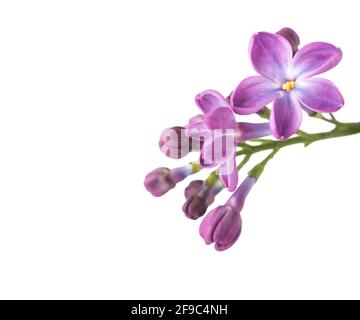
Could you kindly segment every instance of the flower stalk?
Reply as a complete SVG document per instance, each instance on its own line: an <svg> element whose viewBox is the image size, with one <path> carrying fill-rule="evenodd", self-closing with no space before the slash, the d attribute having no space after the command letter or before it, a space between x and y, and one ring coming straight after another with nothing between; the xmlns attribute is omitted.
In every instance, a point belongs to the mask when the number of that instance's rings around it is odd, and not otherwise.
<svg viewBox="0 0 360 320"><path fill-rule="evenodd" d="M326 132L314 133L303 133L295 137L287 139L282 141L276 140L269 140L263 139L259 145L254 146L247 143L242 143L238 145L242 149L237 152L236 156L245 155L251 155L262 151L269 150L278 150L285 147L292 145L299 144L303 144L305 147L317 141L325 140L330 139L352 135L360 133L360 121L355 123L337 123L334 129L330 131Z"/></svg>

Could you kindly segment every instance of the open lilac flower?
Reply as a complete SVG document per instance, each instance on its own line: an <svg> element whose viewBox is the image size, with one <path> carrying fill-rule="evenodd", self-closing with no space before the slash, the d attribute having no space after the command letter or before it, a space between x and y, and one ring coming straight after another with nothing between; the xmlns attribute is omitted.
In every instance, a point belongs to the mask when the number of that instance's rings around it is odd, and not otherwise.
<svg viewBox="0 0 360 320"><path fill-rule="evenodd" d="M262 137L270 134L269 123L250 123L236 122L235 116L231 108L227 99L222 96L219 92L212 90L208 90L197 95L195 101L199 108L203 111L204 115L199 115L191 119L189 123L186 127L187 129L186 134L193 139L197 139L203 142L201 149L200 160L200 164L204 167L212 167L219 166L220 178L229 191L235 191L238 181L238 174L236 166L236 147L237 143L251 139Z"/></svg>
<svg viewBox="0 0 360 320"><path fill-rule="evenodd" d="M215 243L215 249L219 251L225 250L232 246L236 242L240 235L242 227L242 221L240 213L244 205L247 196L256 181L256 178L252 176L248 176L242 183L226 203L226 204L218 207L213 210L205 217L200 226L200 234L206 244Z"/></svg>
<svg viewBox="0 0 360 320"><path fill-rule="evenodd" d="M260 75L247 78L240 83L231 96L230 102L235 113L243 115L255 113L262 109L267 104L274 101L270 117L270 127L274 136L282 141L298 131L302 120L302 108L309 109L315 112L334 112L340 109L344 104L344 100L338 89L331 81L320 78L313 78L313 76L326 72L336 66L342 58L342 51L338 48L329 43L319 42L310 43L302 48L293 56L293 49L289 42L281 35L262 32L254 34L250 42L249 54L254 68Z"/></svg>

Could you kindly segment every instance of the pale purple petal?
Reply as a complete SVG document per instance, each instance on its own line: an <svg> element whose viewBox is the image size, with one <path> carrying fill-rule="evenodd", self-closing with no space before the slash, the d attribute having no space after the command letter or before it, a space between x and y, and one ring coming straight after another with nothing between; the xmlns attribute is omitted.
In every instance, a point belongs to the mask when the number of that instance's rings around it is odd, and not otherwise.
<svg viewBox="0 0 360 320"><path fill-rule="evenodd" d="M302 78L306 78L323 73L331 69L337 65L341 61L342 55L342 50L328 43L320 42L315 42L307 45L300 49L295 56L291 64L289 73L293 79Z"/></svg>
<svg viewBox="0 0 360 320"><path fill-rule="evenodd" d="M233 131L236 127L236 122L235 117L232 111L229 107L222 107L214 109L212 111L207 114L206 113L205 119L204 121L208 128L213 129L233 129Z"/></svg>
<svg viewBox="0 0 360 320"><path fill-rule="evenodd" d="M208 90L199 94L195 97L195 101L196 103L203 112L205 114L209 112L215 108L228 106L228 103L225 97L224 97L218 92L214 90Z"/></svg>
<svg viewBox="0 0 360 320"><path fill-rule="evenodd" d="M238 126L237 134L235 139L236 143L245 141L257 138L260 138L269 135L271 135L271 132L270 127L268 122L264 123L249 123L241 122L237 124Z"/></svg>
<svg viewBox="0 0 360 320"><path fill-rule="evenodd" d="M236 165L236 158L235 147L234 150L232 154L228 157L226 161L222 162L219 169L220 177L223 183L227 189L231 192L235 190L237 186L238 182L238 173Z"/></svg>
<svg viewBox="0 0 360 320"><path fill-rule="evenodd" d="M271 102L275 97L277 93L281 88L281 85L267 78L260 76L255 76L244 79L238 86L234 91L231 96L230 101L231 106L234 112L238 114L243 115L251 114L257 112L263 108L267 104Z"/></svg>
<svg viewBox="0 0 360 320"><path fill-rule="evenodd" d="M185 135L192 138L192 139L199 140L204 140L206 136L208 136L210 131L204 121L204 115L197 115L189 120L189 122L185 127Z"/></svg>
<svg viewBox="0 0 360 320"><path fill-rule="evenodd" d="M203 122L205 116L203 114L199 114L195 116L194 116L191 118L190 118L188 123L191 124L202 122Z"/></svg>
<svg viewBox="0 0 360 320"><path fill-rule="evenodd" d="M211 132L209 138L205 139L203 145L201 149L199 162L203 167L207 167L208 168L216 166L218 163L218 158L220 157L215 155L215 140L217 145L221 142L222 138L221 136L216 139L214 137Z"/></svg>
<svg viewBox="0 0 360 320"><path fill-rule="evenodd" d="M292 48L290 44L286 39L279 35L265 32L258 32L251 38L249 50L250 56L254 69L261 75L281 83L285 81L287 77L287 71L292 59Z"/></svg>
<svg viewBox="0 0 360 320"><path fill-rule="evenodd" d="M344 99L337 87L330 81L325 79L319 78L311 78L297 81L296 86L296 94L301 103L307 108L312 110L316 112L335 112L341 108L344 104Z"/></svg>
<svg viewBox="0 0 360 320"><path fill-rule="evenodd" d="M282 141L298 131L302 118L302 110L300 105L298 101L292 94L286 93L280 93L275 99L273 107L271 111L270 120L270 128L274 136Z"/></svg>
<svg viewBox="0 0 360 320"><path fill-rule="evenodd" d="M199 140L202 140L204 136L205 135L210 131L206 124L203 122L198 122L200 123L195 123L186 125L185 128L185 135L192 138Z"/></svg>
<svg viewBox="0 0 360 320"><path fill-rule="evenodd" d="M213 130L210 137L205 140L201 149L200 156L200 164L204 167L212 167L219 164L223 162L231 156L232 156L234 151L235 145L235 139L233 135L227 135L221 130Z"/></svg>

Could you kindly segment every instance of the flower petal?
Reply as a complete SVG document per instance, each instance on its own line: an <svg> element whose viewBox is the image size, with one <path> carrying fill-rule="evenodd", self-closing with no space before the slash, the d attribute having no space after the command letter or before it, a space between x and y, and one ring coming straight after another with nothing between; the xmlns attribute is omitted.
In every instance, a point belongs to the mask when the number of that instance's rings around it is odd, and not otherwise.
<svg viewBox="0 0 360 320"><path fill-rule="evenodd" d="M300 39L298 35L293 29L287 27L283 28L275 33L282 36L289 42L291 46L293 51L293 55L295 55L298 50L298 46L300 45Z"/></svg>
<svg viewBox="0 0 360 320"><path fill-rule="evenodd" d="M298 131L302 118L302 110L300 104L296 98L292 94L286 93L280 93L275 100L273 107L271 111L270 120L270 128L274 136L282 141Z"/></svg>
<svg viewBox="0 0 360 320"><path fill-rule="evenodd" d="M199 232L201 236L204 240L206 244L210 244L214 242L213 237L214 232L217 226L226 213L225 208L225 206L219 206L208 213L201 223L199 230Z"/></svg>
<svg viewBox="0 0 360 320"><path fill-rule="evenodd" d="M226 99L218 92L214 90L208 90L199 94L195 97L195 101L196 103L203 112L204 114L208 113L215 108L221 107L225 107L229 105Z"/></svg>
<svg viewBox="0 0 360 320"><path fill-rule="evenodd" d="M210 168L215 166L219 163L216 161L215 150L215 140L211 132L210 131L210 135L205 139L201 149L199 161L202 167ZM221 137L219 138L221 142Z"/></svg>
<svg viewBox="0 0 360 320"><path fill-rule="evenodd" d="M279 82L282 83L286 80L286 73L292 59L292 48L289 42L283 37L279 35L265 32L261 32L254 35L251 40L249 50L250 56L254 69L260 74L266 77Z"/></svg>
<svg viewBox="0 0 360 320"><path fill-rule="evenodd" d="M200 164L204 167L212 167L222 163L231 156L232 156L235 148L235 139L233 135L227 135L221 130L212 130L210 134L205 140L201 149L200 156Z"/></svg>
<svg viewBox="0 0 360 320"><path fill-rule="evenodd" d="M290 74L294 79L299 78L306 78L323 73L331 69L337 65L341 61L342 55L342 50L328 43L320 42L315 42L307 45L300 49L296 54L294 58L290 67Z"/></svg>
<svg viewBox="0 0 360 320"><path fill-rule="evenodd" d="M236 138L235 138L237 143L257 138L260 138L269 135L271 135L271 132L270 127L268 122L264 123L249 123L241 122L237 124L238 128Z"/></svg>
<svg viewBox="0 0 360 320"><path fill-rule="evenodd" d="M334 112L340 109L344 104L344 99L337 87L330 81L325 79L319 78L312 78L310 79L305 79L297 82L296 89L296 94L301 103L307 108L312 110L316 112Z"/></svg>
<svg viewBox="0 0 360 320"><path fill-rule="evenodd" d="M215 243L215 249L219 251L225 250L232 246L238 239L241 233L242 225L242 221L240 213L236 210L232 209L231 207L227 207L226 213L221 220L217 225L213 232L212 239Z"/></svg>
<svg viewBox="0 0 360 320"><path fill-rule="evenodd" d="M220 172L220 177L225 186L231 192L235 190L237 186L238 182L238 173L236 163L236 158L235 147L234 150L232 154L228 157L226 161L222 162L220 165L219 174Z"/></svg>
<svg viewBox="0 0 360 320"><path fill-rule="evenodd" d="M237 127L235 117L232 111L229 107L221 107L219 108L213 109L212 111L207 114L206 113L205 119L204 121L208 128L211 129L235 129Z"/></svg>
<svg viewBox="0 0 360 320"><path fill-rule="evenodd" d="M199 140L204 140L206 136L208 136L209 129L208 128L204 121L204 115L197 115L190 119L188 124L185 127L185 135L192 138L192 139Z"/></svg>
<svg viewBox="0 0 360 320"><path fill-rule="evenodd" d="M265 105L269 103L273 100L280 89L279 84L267 78L260 76L254 76L244 79L238 86L234 91L231 96L230 101L231 106L234 112L238 114L243 115L251 114L257 112L262 109Z"/></svg>

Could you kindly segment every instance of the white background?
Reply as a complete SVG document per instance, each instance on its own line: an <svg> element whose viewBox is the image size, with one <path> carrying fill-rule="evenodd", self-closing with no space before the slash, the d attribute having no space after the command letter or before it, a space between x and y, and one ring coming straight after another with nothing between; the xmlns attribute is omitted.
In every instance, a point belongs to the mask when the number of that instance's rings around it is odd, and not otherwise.
<svg viewBox="0 0 360 320"><path fill-rule="evenodd" d="M314 41L328 41L342 48L344 56L340 66L325 75L337 84L346 98L346 105L337 115L342 121L360 121L359 85L360 49L358 34L360 23L356 1L245 1L159 1L16 1L1 1L0 10L0 298L89 298L132 299L139 298L166 299L339 298L360 298L360 278L359 149L360 135L315 144L307 148L295 146L282 151L273 160L249 196L243 212L243 232L238 242L230 250L220 253L204 244L198 233L199 222L186 219L181 210L185 181L161 199L153 198L143 187L144 175L157 166L176 167L198 158L195 153L180 161L166 159L157 147L159 133L166 127L185 124L188 118L198 113L193 99L196 94L207 89L216 89L227 95L244 77L254 74L247 54L249 38L256 31L276 31L285 26L293 27L300 35L303 44ZM329 128L318 120L305 119L303 128L313 131ZM215 205L223 204L229 195L223 191Z"/></svg>

